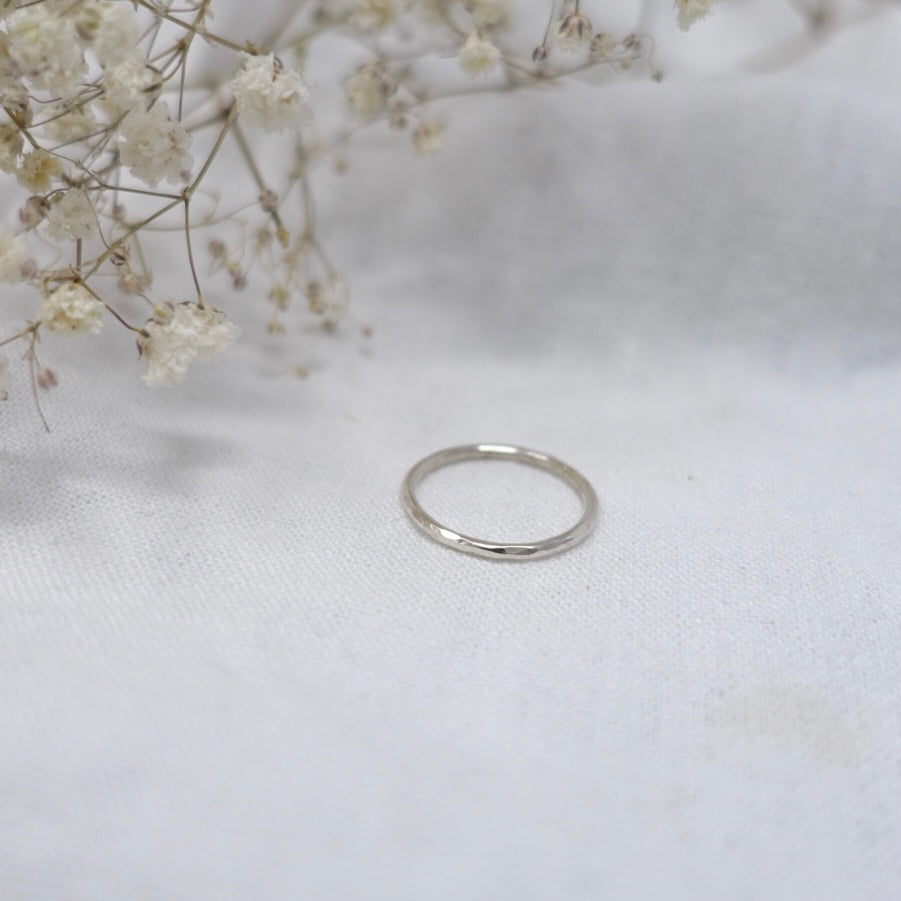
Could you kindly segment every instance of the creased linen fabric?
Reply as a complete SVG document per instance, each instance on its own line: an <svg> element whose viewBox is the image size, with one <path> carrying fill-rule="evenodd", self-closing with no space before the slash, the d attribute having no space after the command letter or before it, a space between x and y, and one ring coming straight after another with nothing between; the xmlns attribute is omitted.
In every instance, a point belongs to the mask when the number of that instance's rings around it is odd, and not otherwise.
<svg viewBox="0 0 901 901"><path fill-rule="evenodd" d="M177 392L151 392L142 385L132 347L107 328L88 366L74 342L48 338L41 347L63 381L43 402L53 433L44 435L23 387L0 409L0 895L5 899L600 899L892 899L901 888L901 716L896 685L901 684L901 317L897 170L901 101L863 87L787 75L702 84L667 83L471 99L453 119L446 153L415 165L396 140L373 137L343 179L325 178L319 205L322 228L354 287L353 320L331 337L298 331L281 344L263 334L260 298L217 296L245 331L222 361L195 369ZM407 468L434 449L471 441L518 442L562 457L594 482L603 511L595 536L567 555L520 566L468 558L430 542L405 520L397 494ZM491 462L434 475L422 495L447 520L515 539L550 533L567 525L572 499L540 473Z"/></svg>

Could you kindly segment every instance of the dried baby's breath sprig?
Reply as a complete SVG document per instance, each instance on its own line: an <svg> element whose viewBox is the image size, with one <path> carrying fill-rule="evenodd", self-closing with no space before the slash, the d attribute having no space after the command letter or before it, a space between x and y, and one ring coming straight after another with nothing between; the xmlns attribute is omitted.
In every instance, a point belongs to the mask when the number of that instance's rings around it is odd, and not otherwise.
<svg viewBox="0 0 901 901"><path fill-rule="evenodd" d="M526 5L505 0L284 0L266 37L254 43L243 33L221 33L212 14L220 0L0 0L0 176L21 193L9 222L0 223L0 283L24 285L33 305L25 326L11 327L0 347L23 345L34 397L58 384L56 371L36 359L41 336L67 335L88 345L106 323L135 340L145 383L156 387L180 383L194 364L226 352L240 332L219 306L218 294L252 288L269 304L268 332L287 335L296 319L305 317L332 331L346 322L351 292L324 244L313 201L316 166L325 160L339 174L349 166L346 145L369 127L388 126L403 134L409 152L423 157L442 152L453 124L438 103L469 92L529 88L591 73L597 81L621 78L625 69L659 81L663 74L653 61L654 36L643 27L623 35L606 20L608 9L598 0L548 0L539 30L523 47L514 26ZM321 132L316 107L337 93L316 90L317 78L308 72L314 44L335 38L357 42L361 54L340 76L339 101L347 122L336 132ZM711 0L674 0L672 20L684 30L711 14ZM211 189L208 179L223 151L244 168L228 167L228 191ZM428 61L455 60L459 85L430 81ZM12 389L7 355L0 358L0 398ZM181 298L178 302L155 297L155 282L176 277L178 287L158 290ZM215 68L204 69L203 45L215 45L220 55ZM260 154L260 141L278 142L278 154ZM284 160L281 170L259 164L258 158Z"/></svg>

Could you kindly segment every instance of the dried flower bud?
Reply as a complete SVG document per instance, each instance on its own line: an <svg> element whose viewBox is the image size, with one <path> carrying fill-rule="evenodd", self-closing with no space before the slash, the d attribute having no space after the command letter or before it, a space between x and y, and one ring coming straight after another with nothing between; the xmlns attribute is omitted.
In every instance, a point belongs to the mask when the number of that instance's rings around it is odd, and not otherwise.
<svg viewBox="0 0 901 901"><path fill-rule="evenodd" d="M555 31L555 41L561 49L569 51L576 51L585 47L591 40L593 32L591 22L584 14L573 12L561 17L556 24Z"/></svg>
<svg viewBox="0 0 901 901"><path fill-rule="evenodd" d="M163 301L154 306L150 320L147 320L162 326L166 326L172 321L175 311L174 304L170 301Z"/></svg>
<svg viewBox="0 0 901 901"><path fill-rule="evenodd" d="M445 129L440 123L423 121L419 124L414 133L413 137L414 149L419 155L435 155L443 148L445 141Z"/></svg>
<svg viewBox="0 0 901 901"><path fill-rule="evenodd" d="M247 281L246 275L243 271L239 263L233 261L228 263L226 268L228 273L231 278L234 289L240 291L246 287Z"/></svg>
<svg viewBox="0 0 901 901"><path fill-rule="evenodd" d="M307 294L310 309L314 314L324 316L323 326L332 330L347 310L349 303L349 292L345 283L333 273L324 285L317 281L312 282L308 285Z"/></svg>
<svg viewBox="0 0 901 901"><path fill-rule="evenodd" d="M264 212L272 214L277 210L279 202L278 195L273 191L269 189L264 189L259 196L259 202Z"/></svg>
<svg viewBox="0 0 901 901"><path fill-rule="evenodd" d="M259 227L254 234L254 243L257 250L262 250L269 247L272 243L274 236L272 231L266 227Z"/></svg>
<svg viewBox="0 0 901 901"><path fill-rule="evenodd" d="M24 228L29 229L34 229L42 222L45 217L48 210L48 204L45 197L41 195L31 195L19 212L19 218Z"/></svg>
<svg viewBox="0 0 901 901"><path fill-rule="evenodd" d="M120 271L118 282L118 286L120 291L126 294L133 295L139 295L144 293L150 286L152 282L152 278L148 275L143 275L136 273L129 268L123 267Z"/></svg>
<svg viewBox="0 0 901 901"><path fill-rule="evenodd" d="M278 318L273 318L268 321L267 326L267 332L270 334L284 334L285 330L284 324Z"/></svg>
<svg viewBox="0 0 901 901"><path fill-rule="evenodd" d="M307 298L310 311L316 314L321 314L324 310L322 299L322 287L320 282L316 281L310 281L307 285L305 294Z"/></svg>
<svg viewBox="0 0 901 901"><path fill-rule="evenodd" d="M408 123L407 112L407 105L401 101L393 104L390 109L390 114L389 123L392 128L400 130L406 128Z"/></svg>
<svg viewBox="0 0 901 901"><path fill-rule="evenodd" d="M47 367L41 367L35 374L35 379L38 386L44 390L48 390L54 387L59 383L55 371Z"/></svg>
<svg viewBox="0 0 901 901"><path fill-rule="evenodd" d="M207 250L214 260L220 260L225 257L227 250L225 243L218 239L214 239L209 242Z"/></svg>
<svg viewBox="0 0 901 901"><path fill-rule="evenodd" d="M549 53L547 45L543 43L533 49L532 58L533 62L537 63L541 63L547 60Z"/></svg>
<svg viewBox="0 0 901 901"><path fill-rule="evenodd" d="M130 247L126 244L117 244L109 257L111 264L118 267L127 265L130 259Z"/></svg>
<svg viewBox="0 0 901 901"><path fill-rule="evenodd" d="M633 33L631 33L623 39L623 46L626 51L633 52L640 50L642 45L642 39L640 35Z"/></svg>
<svg viewBox="0 0 901 901"><path fill-rule="evenodd" d="M290 300L290 292L283 285L276 285L270 290L269 297L278 310L283 311L288 308Z"/></svg>
<svg viewBox="0 0 901 901"><path fill-rule="evenodd" d="M21 277L25 281L32 279L36 276L39 270L36 262L33 258L28 258L22 262L20 270Z"/></svg>

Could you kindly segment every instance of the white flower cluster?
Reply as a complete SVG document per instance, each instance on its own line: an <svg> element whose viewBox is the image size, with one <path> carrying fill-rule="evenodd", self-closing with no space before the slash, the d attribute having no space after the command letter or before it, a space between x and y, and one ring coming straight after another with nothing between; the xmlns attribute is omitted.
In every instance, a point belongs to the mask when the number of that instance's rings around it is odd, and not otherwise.
<svg viewBox="0 0 901 901"><path fill-rule="evenodd" d="M397 84L381 63L376 61L363 65L343 83L348 106L355 114L365 117L371 117L383 110L388 100L397 91Z"/></svg>
<svg viewBox="0 0 901 901"><path fill-rule="evenodd" d="M473 30L468 36L460 48L458 54L458 62L462 69L468 74L472 76L478 75L493 68L501 59L501 53L498 47L489 39L477 30Z"/></svg>
<svg viewBox="0 0 901 901"><path fill-rule="evenodd" d="M192 302L178 304L164 303L157 310L157 315L146 323L138 343L139 351L147 366L143 379L149 386L174 386L182 381L190 365L196 360L209 360L228 348L239 337L240 331L221 311Z"/></svg>
<svg viewBox="0 0 901 901"><path fill-rule="evenodd" d="M309 90L300 73L283 67L280 61L271 54L265 56L244 54L244 66L231 83L239 115L244 123L261 126L267 133L298 127L306 121L309 113Z"/></svg>
<svg viewBox="0 0 901 901"><path fill-rule="evenodd" d="M710 12L712 0L675 0L675 5L677 13L677 21L680 29L686 31L695 22L707 16Z"/></svg>
<svg viewBox="0 0 901 901"><path fill-rule="evenodd" d="M4 53L4 74L11 83L17 78L27 81L32 88L58 96L72 96L77 90L87 68L84 56L84 42L80 39L74 16L66 15L53 4L44 3L26 6L15 11L8 19Z"/></svg>
<svg viewBox="0 0 901 901"><path fill-rule="evenodd" d="M59 241L91 238L97 231L97 215L88 194L82 189L72 188L57 194L52 198L46 216L46 232L48 237Z"/></svg>
<svg viewBox="0 0 901 901"><path fill-rule="evenodd" d="M0 34L0 90L17 94L25 82L32 91L48 93L58 98L68 98L78 93L89 68L88 56L103 68L117 65L134 53L139 36L134 8L129 4L112 0L80 0L76 3L44 0L44 2L16 4L20 7L5 16L6 31Z"/></svg>
<svg viewBox="0 0 901 901"><path fill-rule="evenodd" d="M371 126L406 133L411 152L423 157L441 152L446 140L444 117L435 107L450 94L551 84L590 68L622 70L644 62L651 78L662 77L652 62L655 35L596 33L589 17L605 15L602 3L547 0L538 47L518 48L513 16L525 6L509 0L344 0L284 3L284 27L258 45L245 32L221 33L209 0L0 0L0 176L20 191L17 223L0 227L0 282L30 285L38 309L16 333L0 336L0 346L23 341L34 386L46 389L56 384L55 372L37 362L36 345L44 333L95 334L107 320L136 335L147 385L177 385L193 363L217 356L237 340L238 330L221 311L204 303L205 279L225 279L233 291L251 287L272 304L269 332L286 332L282 318L301 301L323 330L348 324L349 291L322 242L311 176L325 160L340 174L350 163L343 146ZM352 39L362 57L340 75L341 101L353 124L312 116L314 98L305 76L328 52L328 38ZM197 300L159 303L151 296L162 241L175 240L175 271L192 280ZM710 13L712 0L673 0L677 23L683 30ZM222 192L203 182L220 154L241 170ZM276 149L248 139L252 126L267 133L288 132ZM439 70L450 47L459 69L449 91ZM205 244L213 265L204 273L197 250ZM7 365L0 359L0 396L6 391ZM197 232L212 230L201 245Z"/></svg>
<svg viewBox="0 0 901 901"><path fill-rule="evenodd" d="M103 323L104 304L100 301L82 284L69 282L55 288L44 295L40 310L40 319L44 327L51 331L63 334L96 333L100 331Z"/></svg>
<svg viewBox="0 0 901 901"><path fill-rule="evenodd" d="M164 179L173 184L189 181L193 158L188 151L191 141L183 126L169 117L167 104L161 100L147 111L134 110L126 115L120 127L120 155L122 163L130 169L133 175L153 187Z"/></svg>

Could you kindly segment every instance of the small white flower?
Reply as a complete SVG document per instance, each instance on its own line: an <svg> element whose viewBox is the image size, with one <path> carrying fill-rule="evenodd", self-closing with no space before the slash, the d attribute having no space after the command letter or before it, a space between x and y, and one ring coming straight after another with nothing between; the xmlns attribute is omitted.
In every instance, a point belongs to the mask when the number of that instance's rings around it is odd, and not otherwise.
<svg viewBox="0 0 901 901"><path fill-rule="evenodd" d="M4 225L0 225L0 282L20 282L28 269L29 257L25 243L21 237L15 234Z"/></svg>
<svg viewBox="0 0 901 901"><path fill-rule="evenodd" d="M375 115L383 109L387 101L397 89L396 82L379 62L373 62L362 66L344 82L344 90L349 108L358 115L367 117Z"/></svg>
<svg viewBox="0 0 901 901"><path fill-rule="evenodd" d="M392 22L397 17L399 10L397 0L355 0L351 18L355 25L363 30L372 31L382 29Z"/></svg>
<svg viewBox="0 0 901 901"><path fill-rule="evenodd" d="M25 155L15 173L20 184L34 192L46 192L51 188L53 180L62 173L62 166L58 158L42 149L37 149Z"/></svg>
<svg viewBox="0 0 901 901"><path fill-rule="evenodd" d="M81 189L73 188L52 196L46 219L46 233L53 240L60 241L90 238L96 233L97 225L95 210L88 193Z"/></svg>
<svg viewBox="0 0 901 901"><path fill-rule="evenodd" d="M258 57L244 52L244 66L230 84L236 101L239 115L245 123L262 127L264 131L271 132L300 127L309 115L309 89L298 71L285 69L273 54Z"/></svg>
<svg viewBox="0 0 901 901"><path fill-rule="evenodd" d="M148 367L142 379L150 386L174 386L182 381L190 365L196 360L208 360L227 349L239 336L240 330L225 317L224 313L211 307L200 307L197 303L189 302L174 306L161 304L161 309L165 308L165 315L148 321L138 342L140 355Z"/></svg>
<svg viewBox="0 0 901 901"><path fill-rule="evenodd" d="M115 66L107 69L103 82L104 93L100 103L111 121L115 121L135 106L139 97L152 97L161 83L161 75L157 70L151 67L138 55L133 54Z"/></svg>
<svg viewBox="0 0 901 901"><path fill-rule="evenodd" d="M101 330L105 306L84 285L72 282L57 287L45 295L42 301L39 317L43 325L51 331L65 334L86 333L97 333Z"/></svg>
<svg viewBox="0 0 901 901"><path fill-rule="evenodd" d="M484 72L496 65L501 58L501 53L497 46L477 31L472 31L461 47L458 54L458 61L462 69L468 74L473 76Z"/></svg>
<svg viewBox="0 0 901 901"><path fill-rule="evenodd" d="M160 101L148 111L134 110L126 116L120 127L120 157L123 164L131 169L133 175L153 187L163 178L174 185L189 180L193 158L187 150L191 143L191 138L180 123L169 118L167 105Z"/></svg>
<svg viewBox="0 0 901 901"><path fill-rule="evenodd" d="M86 68L73 17L63 9L57 10L50 4L31 4L14 12L9 18L7 29L9 40L9 54L22 76L38 89L48 91L57 96L70 96L77 92Z"/></svg>
<svg viewBox="0 0 901 901"><path fill-rule="evenodd" d="M98 131L98 125L89 107L85 106L74 106L70 108L65 104L59 104L49 107L46 111L46 118L42 117L46 133L56 140L65 143L80 140Z"/></svg>
<svg viewBox="0 0 901 901"><path fill-rule="evenodd" d="M675 0L675 5L677 12L677 17L678 25L681 30L686 31L695 22L707 16L710 12L712 0Z"/></svg>
<svg viewBox="0 0 901 901"><path fill-rule="evenodd" d="M224 313L214 308L207 306L201 308L195 304L189 303L182 306L189 312L195 336L195 342L197 357L201 360L210 360L226 350L240 336L240 329L233 323L229 321Z"/></svg>
<svg viewBox="0 0 901 901"><path fill-rule="evenodd" d="M421 155L433 155L439 153L445 144L445 129L440 123L423 121L416 128L413 135L414 150Z"/></svg>
<svg viewBox="0 0 901 901"><path fill-rule="evenodd" d="M90 47L99 62L104 68L118 65L130 57L134 52L139 40L139 33L136 10L129 4L121 2L104 2L96 4L99 14L96 30L90 41Z"/></svg>
<svg viewBox="0 0 901 901"><path fill-rule="evenodd" d="M614 36L608 33L598 33L592 39L590 45L590 51L595 58L607 58L613 56L619 43Z"/></svg>

